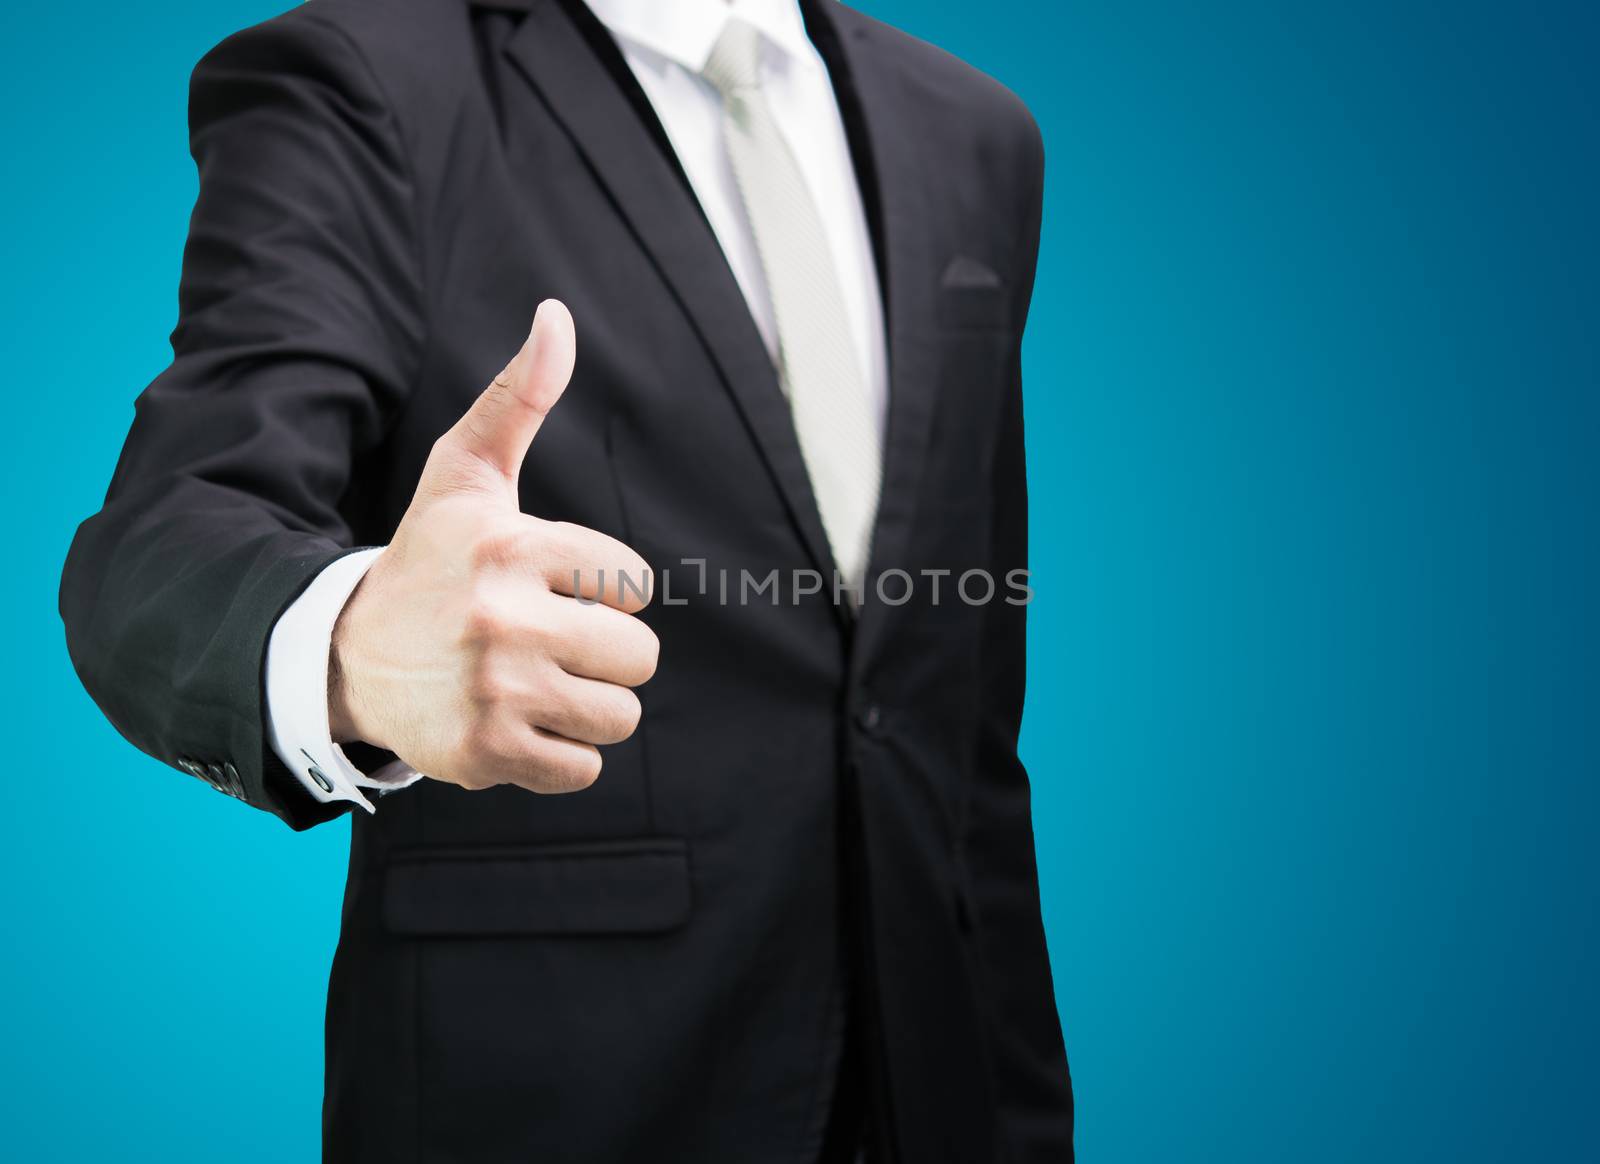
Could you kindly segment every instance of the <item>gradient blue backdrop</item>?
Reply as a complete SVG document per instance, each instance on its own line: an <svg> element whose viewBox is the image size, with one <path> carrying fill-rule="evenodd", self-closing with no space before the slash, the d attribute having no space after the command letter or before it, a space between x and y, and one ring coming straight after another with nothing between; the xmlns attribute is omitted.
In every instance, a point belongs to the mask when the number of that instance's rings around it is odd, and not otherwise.
<svg viewBox="0 0 1600 1164"><path fill-rule="evenodd" d="M1080 1152L1086 1161L1583 1161L1600 1159L1600 940L1596 501L1600 499L1600 180L1596 22L1587 5L905 2L867 7L993 72L1026 97L1044 127L1050 161L1044 251L1027 350L1036 578L1026 750L1033 771L1045 911L1080 1108ZM0 965L0 1154L25 1161L293 1161L314 1159L318 1133L321 1003L336 924L347 825L300 836L133 752L100 717L71 675L54 606L57 572L75 522L96 508L140 388L163 366L193 175L183 127L187 70L224 33L270 15L282 0L99 1L9 8L0 50L8 447L0 461L9 518L0 594L12 644L4 671L4 958Z"/></svg>

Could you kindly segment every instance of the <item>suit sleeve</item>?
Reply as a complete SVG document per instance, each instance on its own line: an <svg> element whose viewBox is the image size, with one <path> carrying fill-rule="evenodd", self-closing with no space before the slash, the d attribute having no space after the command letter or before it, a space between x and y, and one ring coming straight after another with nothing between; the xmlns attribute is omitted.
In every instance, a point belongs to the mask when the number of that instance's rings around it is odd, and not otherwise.
<svg viewBox="0 0 1600 1164"><path fill-rule="evenodd" d="M142 393L103 507L76 534L63 573L60 602L70 654L85 687L118 730L141 749L303 829L349 806L319 805L273 753L263 723L263 660L274 620L323 568L351 548L352 533L341 511L356 459L378 445L415 372L423 329L412 187L396 127L367 66L344 33L303 8L225 40L199 63L190 82L190 139L200 181L184 257L171 365Z"/></svg>
<svg viewBox="0 0 1600 1164"><path fill-rule="evenodd" d="M972 892L976 934L988 986L997 1097L1014 1164L1072 1159L1073 1100L1041 918L1028 775L1017 753L1025 686L1026 607L998 600L988 605L982 663L984 700L975 768L976 782L967 805L964 852ZM1024 189L1029 190L1016 262L1015 339L994 464L992 570L1003 596L1015 594L1005 583L1008 573L1027 566L1028 517L1023 424L1020 344L1038 255L1044 154L1030 117Z"/></svg>

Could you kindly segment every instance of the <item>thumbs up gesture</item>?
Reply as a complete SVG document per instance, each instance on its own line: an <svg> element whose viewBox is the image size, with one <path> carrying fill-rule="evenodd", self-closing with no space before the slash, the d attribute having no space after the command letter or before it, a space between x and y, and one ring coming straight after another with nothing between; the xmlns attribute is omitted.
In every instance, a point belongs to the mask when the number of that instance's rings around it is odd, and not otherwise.
<svg viewBox="0 0 1600 1164"><path fill-rule="evenodd" d="M543 793L585 788L600 774L599 746L624 740L637 728L641 705L631 688L649 680L657 664L658 640L635 615L648 599L650 574L640 556L616 539L576 525L539 520L520 511L516 481L525 456L570 378L576 354L572 317L560 302L541 303L525 344L458 422L435 442L412 500L391 542L353 593L335 628L330 659L329 710L334 739L364 741L389 750L431 778L474 789L510 783Z"/></svg>

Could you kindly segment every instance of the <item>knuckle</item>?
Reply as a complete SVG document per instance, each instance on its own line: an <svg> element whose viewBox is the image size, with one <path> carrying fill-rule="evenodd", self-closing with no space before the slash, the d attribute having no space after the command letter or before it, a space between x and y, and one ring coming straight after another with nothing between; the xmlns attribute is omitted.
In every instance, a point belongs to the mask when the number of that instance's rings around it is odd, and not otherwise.
<svg viewBox="0 0 1600 1164"><path fill-rule="evenodd" d="M543 550L547 557L558 563L580 562L587 559L586 549L589 544L588 539L594 537L593 532L577 524L565 521L548 521L543 524L542 539Z"/></svg>
<svg viewBox="0 0 1600 1164"><path fill-rule="evenodd" d="M570 522L552 522L549 526L553 547L559 550L563 559L580 564L587 571L605 571L608 580L625 578L633 590L645 589L652 575L651 568L644 558L625 543L600 531Z"/></svg>
<svg viewBox="0 0 1600 1164"><path fill-rule="evenodd" d="M539 636L548 656L558 659L587 660L594 652L593 628L590 621L586 616L590 607L575 612L561 611L542 623L539 629Z"/></svg>
<svg viewBox="0 0 1600 1164"><path fill-rule="evenodd" d="M570 722L581 726L583 737L595 744L613 744L622 742L632 735L639 721L640 711L637 697L624 686L598 692L587 701L586 705L575 710Z"/></svg>
<svg viewBox="0 0 1600 1164"><path fill-rule="evenodd" d="M535 589L503 579L482 578L468 584L463 603L460 640L462 645L486 653L511 641L525 642L530 636L539 637L546 633L548 620L541 612L546 609L539 601L541 595Z"/></svg>
<svg viewBox="0 0 1600 1164"><path fill-rule="evenodd" d="M614 552L609 556L617 600L633 608L641 608L648 600L648 596L653 593L653 574L650 566L641 556L623 543L617 542L614 547Z"/></svg>
<svg viewBox="0 0 1600 1164"><path fill-rule="evenodd" d="M454 751L461 768L480 773L494 757L491 744L494 733L494 717L490 709L482 706L475 706L464 717Z"/></svg>
<svg viewBox="0 0 1600 1164"><path fill-rule="evenodd" d="M461 635L462 645L479 651L507 636L512 629L510 621L495 604L480 598L471 603L464 617ZM475 678L484 660L480 658L472 669L472 674Z"/></svg>
<svg viewBox="0 0 1600 1164"><path fill-rule="evenodd" d="M583 790L592 785L599 776L602 762L598 749L590 745L573 745L569 743L562 745L558 751L548 756L539 764L537 785L542 791L552 794L565 794Z"/></svg>
<svg viewBox="0 0 1600 1164"><path fill-rule="evenodd" d="M585 712L581 702L568 691L563 683L557 682L553 677L540 683L534 702L542 721L547 721L557 728L585 722Z"/></svg>
<svg viewBox="0 0 1600 1164"><path fill-rule="evenodd" d="M638 727L642 717L642 705L637 695L627 688L621 688L618 700L614 711L613 732L616 742L620 742L631 737Z"/></svg>
<svg viewBox="0 0 1600 1164"><path fill-rule="evenodd" d="M629 559L622 564L627 577L636 584L634 588L646 595L654 594L654 571L646 560L636 552L624 547Z"/></svg>
<svg viewBox="0 0 1600 1164"><path fill-rule="evenodd" d="M638 628L628 653L628 687L639 686L649 681L655 674L659 663L660 641L654 631L640 621L632 624Z"/></svg>
<svg viewBox="0 0 1600 1164"><path fill-rule="evenodd" d="M564 544L581 544L587 539L597 536L595 532L589 528L573 522L562 520L554 520L547 523L549 531L553 537L559 538Z"/></svg>
<svg viewBox="0 0 1600 1164"><path fill-rule="evenodd" d="M657 672L660 656L660 643L659 636L648 627L644 627L648 635L645 641L645 669L642 681L648 681Z"/></svg>
<svg viewBox="0 0 1600 1164"><path fill-rule="evenodd" d="M496 664L486 657L480 657L469 665L463 687L467 703L479 714L490 714L510 696L510 688Z"/></svg>
<svg viewBox="0 0 1600 1164"><path fill-rule="evenodd" d="M587 531L589 540L584 547L586 561L595 571L604 570L609 591L613 595L621 594L633 598L648 586L650 567L638 553L620 540L592 531Z"/></svg>
<svg viewBox="0 0 1600 1164"><path fill-rule="evenodd" d="M599 777L602 766L602 759L597 749L587 748L580 751L564 765L564 782L571 791L579 791L592 786Z"/></svg>
<svg viewBox="0 0 1600 1164"><path fill-rule="evenodd" d="M504 782L505 774L515 770L524 751L514 725L497 712L483 711L469 717L463 747L461 770L470 773L480 787L494 786Z"/></svg>
<svg viewBox="0 0 1600 1164"><path fill-rule="evenodd" d="M527 554L527 543L525 535L519 531L498 530L479 535L473 542L468 552L468 562L473 571L480 573L501 571L524 560Z"/></svg>

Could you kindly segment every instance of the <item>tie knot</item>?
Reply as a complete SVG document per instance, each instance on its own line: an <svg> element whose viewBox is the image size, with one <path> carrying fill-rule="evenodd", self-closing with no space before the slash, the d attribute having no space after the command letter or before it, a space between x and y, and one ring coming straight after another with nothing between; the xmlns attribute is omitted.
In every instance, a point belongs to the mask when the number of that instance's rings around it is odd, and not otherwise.
<svg viewBox="0 0 1600 1164"><path fill-rule="evenodd" d="M760 79L760 35L755 27L741 19L731 18L726 22L700 74L725 97L758 88Z"/></svg>

